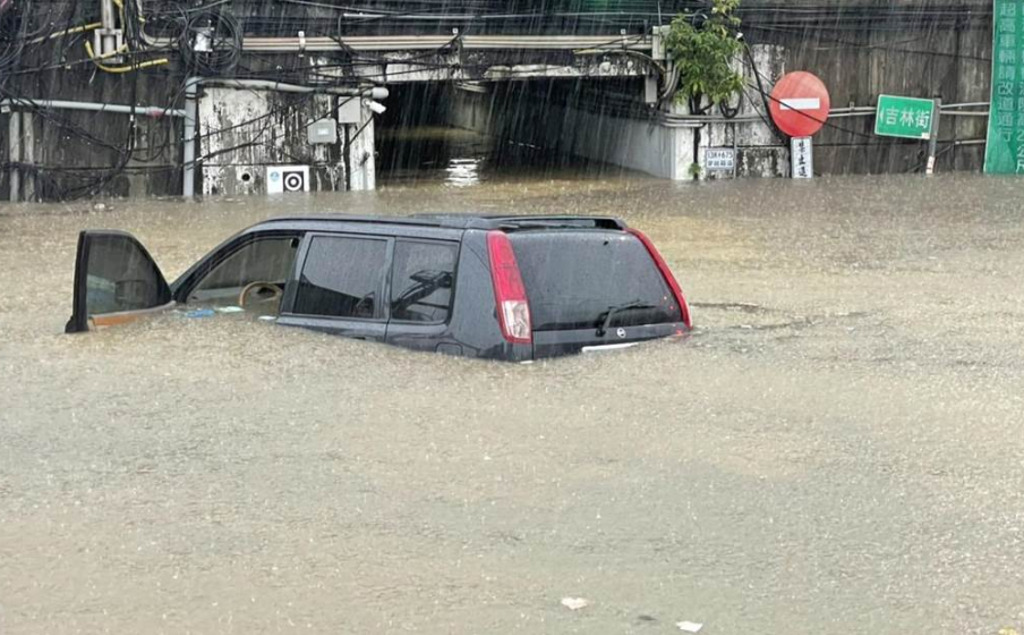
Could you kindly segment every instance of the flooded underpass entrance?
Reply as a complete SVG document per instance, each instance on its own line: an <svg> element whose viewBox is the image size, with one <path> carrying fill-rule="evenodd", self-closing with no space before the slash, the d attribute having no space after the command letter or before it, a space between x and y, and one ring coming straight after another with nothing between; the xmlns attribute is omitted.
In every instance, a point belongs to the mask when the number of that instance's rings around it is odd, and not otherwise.
<svg viewBox="0 0 1024 635"><path fill-rule="evenodd" d="M636 80L558 80L507 82L463 82L399 84L392 88L383 114L377 126L377 172L382 185L410 184L420 180L431 182L441 181L452 187L466 187L493 180L515 182L547 178L560 179L655 178L615 163L615 153L609 148L580 146L578 138L604 134L587 126L591 123L581 112L585 109L611 122L610 115L643 110L636 98L643 86Z"/></svg>
<svg viewBox="0 0 1024 635"><path fill-rule="evenodd" d="M0 632L367 632L530 633L679 632L678 621L704 623L703 633L993 633L1023 627L1024 437L1020 432L1024 378L1024 244L1020 181L967 176L818 179L808 184L777 180L689 184L606 174L603 178L490 180L462 189L433 178L386 184L379 192L280 198L208 199L200 203L125 200L0 208L0 378ZM405 214L436 211L620 215L655 241L692 302L696 330L689 339L526 365L490 363L408 351L269 324L243 315L195 316L174 310L137 324L74 336L65 335L78 230L107 227L133 232L172 279L227 236L268 216L316 213ZM560 602L581 597L589 604L574 612Z"/></svg>

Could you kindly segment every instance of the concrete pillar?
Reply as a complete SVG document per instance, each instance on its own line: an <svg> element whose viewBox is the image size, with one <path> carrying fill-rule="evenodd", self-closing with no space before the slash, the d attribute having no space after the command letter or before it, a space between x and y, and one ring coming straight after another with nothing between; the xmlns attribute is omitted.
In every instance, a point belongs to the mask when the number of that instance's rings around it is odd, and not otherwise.
<svg viewBox="0 0 1024 635"><path fill-rule="evenodd" d="M183 178L182 193L183 197L190 198L195 195L195 173L197 168L196 161L196 131L198 107L197 103L200 78L187 78L185 84L185 116L183 122Z"/></svg>
<svg viewBox="0 0 1024 635"><path fill-rule="evenodd" d="M364 99L360 109L360 122L356 124L346 125L346 144L347 150L346 165L350 171L347 181L350 190L357 191L376 190L375 143L375 127L374 114Z"/></svg>
<svg viewBox="0 0 1024 635"><path fill-rule="evenodd" d="M29 111L21 112L22 142L22 162L24 165L34 167L35 161L34 112ZM25 201L32 202L36 200L36 183L35 172L31 170L26 170L23 174L23 198Z"/></svg>
<svg viewBox="0 0 1024 635"><path fill-rule="evenodd" d="M779 177L789 174L789 147L779 139L771 126L764 122L771 117L765 110L764 100L756 89L749 89L741 102L738 118L745 121L731 123L725 122L711 124L703 134L702 147L738 147L736 158L738 176ZM741 66L746 86L755 86L759 77L765 90L770 91L775 81L785 74L785 48L777 45L753 45L751 49L751 56L757 69L757 73L746 64ZM699 162L703 165L704 153L700 150ZM708 172L702 172L702 176L707 177Z"/></svg>
<svg viewBox="0 0 1024 635"><path fill-rule="evenodd" d="M9 151L9 162L13 164L21 163L22 157L21 113L12 109L9 114L9 133L8 137ZM21 200L20 176L20 171L18 167L12 165L9 171L9 200L12 202L17 202Z"/></svg>

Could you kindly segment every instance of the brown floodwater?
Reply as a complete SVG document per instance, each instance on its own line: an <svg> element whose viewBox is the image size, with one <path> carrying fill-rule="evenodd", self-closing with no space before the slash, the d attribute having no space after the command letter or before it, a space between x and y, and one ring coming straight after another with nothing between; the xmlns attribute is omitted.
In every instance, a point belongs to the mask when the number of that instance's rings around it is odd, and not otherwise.
<svg viewBox="0 0 1024 635"><path fill-rule="evenodd" d="M0 633L168 632L670 633L682 619L706 624L702 633L990 633L1024 624L1024 183L976 176L828 178L802 183L773 180L693 185L626 176L552 174L548 177L490 178L464 186L446 181L397 182L375 193L266 200L136 201L0 207ZM269 216L306 211L387 214L433 211L620 214L657 242L691 299L697 328L691 339L521 366L424 354L275 326L239 315L194 320L175 313L108 331L66 337L76 235L82 228L118 228L136 233L171 278L232 232ZM574 612L559 604L563 597L585 597L590 605Z"/></svg>

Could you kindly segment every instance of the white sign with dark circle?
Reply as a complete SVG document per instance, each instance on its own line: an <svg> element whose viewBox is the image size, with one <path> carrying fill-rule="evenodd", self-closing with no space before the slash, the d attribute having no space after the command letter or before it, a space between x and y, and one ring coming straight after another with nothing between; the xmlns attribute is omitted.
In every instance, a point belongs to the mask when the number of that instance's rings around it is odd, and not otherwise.
<svg viewBox="0 0 1024 635"><path fill-rule="evenodd" d="M291 165L267 166L267 177L266 181L268 194L310 192L309 171L309 166Z"/></svg>

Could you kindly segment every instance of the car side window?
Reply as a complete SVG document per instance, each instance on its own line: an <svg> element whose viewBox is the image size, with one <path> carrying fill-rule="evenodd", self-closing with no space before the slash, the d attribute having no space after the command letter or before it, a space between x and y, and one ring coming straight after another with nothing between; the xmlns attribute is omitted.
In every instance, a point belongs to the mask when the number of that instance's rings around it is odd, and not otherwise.
<svg viewBox="0 0 1024 635"><path fill-rule="evenodd" d="M311 240L301 273L293 313L305 315L367 319L378 318L387 256L387 241L382 239L324 236L315 236Z"/></svg>
<svg viewBox="0 0 1024 635"><path fill-rule="evenodd" d="M189 295L189 302L238 305L250 308L266 306L272 312L276 311L286 282L292 271L299 241L298 237L273 237L258 239L244 244L216 266L198 282Z"/></svg>
<svg viewBox="0 0 1024 635"><path fill-rule="evenodd" d="M169 302L167 287L152 260L141 245L135 239L125 235L93 236L86 268L86 315L97 315L115 312L140 310Z"/></svg>
<svg viewBox="0 0 1024 635"><path fill-rule="evenodd" d="M395 248L391 288L391 320L415 322L438 323L447 321L450 310L457 252L456 245L449 243L436 243L405 241L397 241Z"/></svg>

